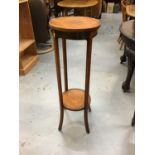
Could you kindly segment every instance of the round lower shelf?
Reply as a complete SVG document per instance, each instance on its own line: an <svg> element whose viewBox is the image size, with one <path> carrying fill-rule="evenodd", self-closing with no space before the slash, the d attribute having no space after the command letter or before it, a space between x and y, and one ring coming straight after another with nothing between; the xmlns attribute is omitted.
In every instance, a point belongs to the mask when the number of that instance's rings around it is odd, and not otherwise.
<svg viewBox="0 0 155 155"><path fill-rule="evenodd" d="M84 109L84 97L85 91L81 89L69 89L69 90L63 93L63 104L65 108L71 110L76 111ZM90 104L90 95L88 98L88 104Z"/></svg>

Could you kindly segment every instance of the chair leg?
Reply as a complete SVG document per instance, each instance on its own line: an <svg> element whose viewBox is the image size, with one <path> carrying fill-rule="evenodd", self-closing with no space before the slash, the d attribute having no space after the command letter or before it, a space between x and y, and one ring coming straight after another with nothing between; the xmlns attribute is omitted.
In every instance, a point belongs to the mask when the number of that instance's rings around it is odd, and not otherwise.
<svg viewBox="0 0 155 155"><path fill-rule="evenodd" d="M63 123L64 113L64 108L61 108L60 111L60 118L58 130L61 131Z"/></svg>
<svg viewBox="0 0 155 155"><path fill-rule="evenodd" d="M86 132L89 134L90 130L89 130L88 117L88 109L86 107L84 110L84 119Z"/></svg>

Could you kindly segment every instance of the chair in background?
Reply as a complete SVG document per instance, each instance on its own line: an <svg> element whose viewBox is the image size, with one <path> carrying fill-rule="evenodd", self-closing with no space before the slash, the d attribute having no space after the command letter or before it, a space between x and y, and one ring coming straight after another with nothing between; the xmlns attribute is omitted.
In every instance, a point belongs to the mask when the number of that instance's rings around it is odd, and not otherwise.
<svg viewBox="0 0 155 155"><path fill-rule="evenodd" d="M122 18L122 22L127 21L126 7L127 3L128 4L127 0L121 0L121 6Z"/></svg>
<svg viewBox="0 0 155 155"><path fill-rule="evenodd" d="M127 21L127 17L126 10L127 0L121 0L121 6L122 18L122 22L123 22ZM120 50L121 50L123 46L123 42L121 38L121 34L120 33L118 40L118 41L120 44Z"/></svg>

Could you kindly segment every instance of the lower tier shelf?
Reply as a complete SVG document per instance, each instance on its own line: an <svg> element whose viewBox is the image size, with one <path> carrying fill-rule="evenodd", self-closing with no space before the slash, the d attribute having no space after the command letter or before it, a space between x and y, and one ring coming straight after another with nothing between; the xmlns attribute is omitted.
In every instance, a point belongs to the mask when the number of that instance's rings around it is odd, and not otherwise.
<svg viewBox="0 0 155 155"><path fill-rule="evenodd" d="M63 106L67 109L75 111L78 111L84 109L84 99L85 91L81 89L69 89L69 90L64 92L63 95ZM88 104L90 104L91 98L90 100L90 95L88 98Z"/></svg>

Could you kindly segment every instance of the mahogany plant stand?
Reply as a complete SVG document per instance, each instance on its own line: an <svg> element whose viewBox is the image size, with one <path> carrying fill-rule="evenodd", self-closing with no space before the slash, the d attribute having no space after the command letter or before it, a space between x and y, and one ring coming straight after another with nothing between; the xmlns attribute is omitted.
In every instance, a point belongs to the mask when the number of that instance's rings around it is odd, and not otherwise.
<svg viewBox="0 0 155 155"><path fill-rule="evenodd" d="M49 22L50 27L51 27L54 34L54 39L55 57L56 67L57 79L59 95L60 107L60 120L58 129L61 131L63 122L64 113L64 109L70 110L73 111L77 111L84 110L84 119L86 132L88 133L90 132L89 128L88 119L88 110L91 110L90 107L89 84L90 82L91 56L92 48L92 38L97 35L97 30L100 26L100 21L96 19L88 17L74 16L70 16L72 17L61 17L53 19ZM85 90L79 89L69 89L68 86L67 62L67 60L66 39L79 40L87 40L86 62L85 85ZM64 73L64 86L65 90L63 93L62 90L61 77L60 64L59 51L59 47L58 38L62 38L63 55Z"/></svg>

